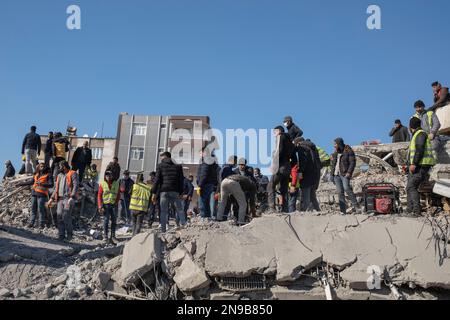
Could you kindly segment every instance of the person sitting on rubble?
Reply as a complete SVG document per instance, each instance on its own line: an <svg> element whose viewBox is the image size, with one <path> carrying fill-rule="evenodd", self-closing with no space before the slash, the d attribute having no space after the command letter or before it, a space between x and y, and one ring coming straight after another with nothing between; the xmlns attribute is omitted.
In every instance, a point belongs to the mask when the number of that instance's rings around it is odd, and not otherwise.
<svg viewBox="0 0 450 320"><path fill-rule="evenodd" d="M337 192L339 195L339 203L341 214L345 216L347 209L345 194L346 193L353 206L352 212L361 213L362 211L359 206L351 185L351 180L356 164L356 159L354 151L349 145L345 145L343 138L336 138L334 146L335 150L331 158L331 173L333 181L336 186Z"/></svg>
<svg viewBox="0 0 450 320"><path fill-rule="evenodd" d="M59 237L59 240L64 241L64 240L69 241L73 238L72 214L79 187L78 173L71 169L69 164L66 160L59 162L59 173L57 176L55 188L51 200L57 203L57 221ZM48 207L52 207L50 203Z"/></svg>
<svg viewBox="0 0 450 320"><path fill-rule="evenodd" d="M430 107L428 111L435 111L439 108L443 107L450 103L450 97L449 88L447 87L443 87L440 83L436 81L432 85L434 97L433 102L434 100L434 106Z"/></svg>
<svg viewBox="0 0 450 320"><path fill-rule="evenodd" d="M104 239L106 243L111 244L116 244L117 240L115 236L117 219L116 210L118 203L120 199L120 193L119 182L115 180L112 172L106 170L104 178L99 187L98 196L98 209L100 214L103 215L103 223ZM111 223L110 236L109 235L109 223L111 219Z"/></svg>
<svg viewBox="0 0 450 320"><path fill-rule="evenodd" d="M237 202L239 209L237 224L241 225L245 224L245 220L248 206L247 201L249 202L249 212L252 217L256 214L255 200L256 196L256 186L248 177L241 175L236 174L229 176L222 181L219 191L219 197L220 201L217 216L217 221L223 221L223 216L231 195Z"/></svg>
<svg viewBox="0 0 450 320"><path fill-rule="evenodd" d="M53 177L50 173L50 168L45 165L44 163L40 163L37 167L36 175L35 173L34 177L34 181L32 189L31 198L31 217L30 221L28 225L29 228L34 228L37 216L39 215L40 229L44 229L46 224L46 210L45 205L49 198L49 189L54 187Z"/></svg>
<svg viewBox="0 0 450 320"><path fill-rule="evenodd" d="M281 196L281 203L282 211L286 213L288 212L288 204L287 197L289 185L289 179L291 171L291 167L290 160L293 152L294 146L288 134L287 134L282 126L278 126L274 128L274 134L276 138L276 147L273 153L271 168L272 176L269 182L268 189L268 200L269 210L276 212L275 199L278 189Z"/></svg>
<svg viewBox="0 0 450 320"><path fill-rule="evenodd" d="M10 160L7 160L5 163L5 173L3 177L3 181L4 180L7 178L11 178L15 176L15 169Z"/></svg>
<svg viewBox="0 0 450 320"><path fill-rule="evenodd" d="M132 187L131 200L129 208L131 210L132 224L132 228L133 236L140 233L142 222L144 217L147 213L149 208L149 204L151 200L151 189L148 185L144 183L144 177L142 173L137 175L136 182Z"/></svg>
<svg viewBox="0 0 450 320"><path fill-rule="evenodd" d="M402 125L401 120L397 119L398 120L395 120L394 126L390 132L388 136L392 137L392 143L407 142L411 141L410 140L410 135L408 129L404 126Z"/></svg>
<svg viewBox="0 0 450 320"><path fill-rule="evenodd" d="M441 124L435 112L431 111L426 111L424 102L420 100L417 100L414 105L416 112L414 116L415 117L421 120L421 128L426 132L435 152L438 153L440 148L441 142L438 134L440 127L441 129Z"/></svg>
<svg viewBox="0 0 450 320"><path fill-rule="evenodd" d="M414 117L410 120L410 130L413 136L413 137L410 143L408 161L409 171L406 189L407 193L407 213L415 215L421 215L420 197L419 188L422 182L426 181L428 178L428 174L432 166L436 165L436 160L429 137L421 127L421 122L418 118Z"/></svg>

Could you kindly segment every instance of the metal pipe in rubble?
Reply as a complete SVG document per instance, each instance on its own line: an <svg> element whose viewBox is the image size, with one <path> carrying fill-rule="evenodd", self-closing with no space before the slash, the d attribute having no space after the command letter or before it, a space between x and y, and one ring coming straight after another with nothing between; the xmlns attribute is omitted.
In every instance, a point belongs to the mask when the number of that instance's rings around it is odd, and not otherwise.
<svg viewBox="0 0 450 320"><path fill-rule="evenodd" d="M381 160L386 161L393 157L393 152L390 153Z"/></svg>

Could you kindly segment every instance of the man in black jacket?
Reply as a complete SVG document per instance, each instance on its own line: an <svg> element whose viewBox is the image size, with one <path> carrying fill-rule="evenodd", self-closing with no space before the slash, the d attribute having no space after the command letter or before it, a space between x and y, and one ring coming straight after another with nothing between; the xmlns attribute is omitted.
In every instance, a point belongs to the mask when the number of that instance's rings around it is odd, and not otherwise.
<svg viewBox="0 0 450 320"><path fill-rule="evenodd" d="M10 160L7 160L5 163L6 170L4 176L3 175L3 180L6 180L4 179L9 178L14 177L15 173L15 169L12 164Z"/></svg>
<svg viewBox="0 0 450 320"><path fill-rule="evenodd" d="M268 186L268 204L270 210L275 211L275 198L277 185L279 187L279 191L281 195L282 212L288 212L288 206L287 197L291 167L290 162L293 152L294 146L288 135L284 131L283 126L279 126L274 129L274 134L276 137L276 148L273 154L272 164L271 168L272 176Z"/></svg>
<svg viewBox="0 0 450 320"><path fill-rule="evenodd" d="M36 133L36 126L32 126L29 133L25 136L23 141L21 154L26 156L26 174L33 174L36 170L36 162L37 158L40 154L41 150L41 140L40 135Z"/></svg>
<svg viewBox="0 0 450 320"><path fill-rule="evenodd" d="M44 151L45 157L44 164L45 162L46 167L49 167L50 169L50 160L52 159L53 155L53 141L54 135L53 137L53 132L49 132L45 147Z"/></svg>
<svg viewBox="0 0 450 320"><path fill-rule="evenodd" d="M335 151L332 156L331 167L331 175L339 196L339 203L341 214L345 216L347 207L344 191L346 193L352 203L355 212L361 213L358 203L350 182L356 165L356 158L354 152L350 146L345 144L343 138L337 138L334 145Z"/></svg>
<svg viewBox="0 0 450 320"><path fill-rule="evenodd" d="M421 127L421 120L414 117L410 121L410 129L413 135L410 145L408 159L409 171L406 189L407 193L407 210L409 214L419 215L421 214L420 195L418 190L422 182L426 181L428 178L428 174L432 166L436 164L435 156L432 147L432 145L427 134Z"/></svg>
<svg viewBox="0 0 450 320"><path fill-rule="evenodd" d="M189 177L188 178L184 178L184 183L183 188L182 197L184 204L184 213L187 217L187 212L191 203L194 191L194 187L193 182L194 179L193 175L189 175Z"/></svg>
<svg viewBox="0 0 450 320"><path fill-rule="evenodd" d="M185 225L186 221L186 217L184 216L183 205L180 197L183 191L184 178L182 166L174 163L171 157L171 152L165 152L160 155L161 159L161 163L157 166L155 182L152 191L153 196L151 201L156 202L156 194L159 193L161 210L160 213L161 232L166 232L169 213L169 205L172 204L175 206L176 212L180 221L181 225Z"/></svg>
<svg viewBox="0 0 450 320"><path fill-rule="evenodd" d="M389 136L392 137L392 143L405 142L411 141L410 140L410 135L408 129L404 126L403 126L401 122L398 118L395 122L394 126L390 132Z"/></svg>
<svg viewBox="0 0 450 320"><path fill-rule="evenodd" d="M75 152L72 159L72 169L76 171L77 169L78 171L79 181L81 182L83 180L85 169L91 165L92 159L92 152L90 148L89 147L89 142L85 140L82 147L78 147Z"/></svg>
<svg viewBox="0 0 450 320"><path fill-rule="evenodd" d="M218 166L216 162L216 158L212 155L210 153L209 149L204 148L201 153L201 162L198 168L197 177L197 184L199 188L200 195L199 200L199 206L200 214L202 218L211 218L211 196L215 189L217 189L218 179Z"/></svg>
<svg viewBox="0 0 450 320"><path fill-rule="evenodd" d="M298 126L293 123L293 120L291 116L286 116L284 119L284 124L285 126L288 130L288 134L290 138L290 139L293 143L294 139L295 139L303 136L303 132Z"/></svg>
<svg viewBox="0 0 450 320"><path fill-rule="evenodd" d="M119 210L121 219L128 225L131 223L131 218L132 218L130 210L130 205L134 181L130 176L130 172L126 169L123 174L123 178L119 180L120 192Z"/></svg>
<svg viewBox="0 0 450 320"><path fill-rule="evenodd" d="M118 158L116 157L114 157L112 162L109 163L106 169L106 171L110 171L112 174L114 182L115 181L119 180L120 178L121 169Z"/></svg>

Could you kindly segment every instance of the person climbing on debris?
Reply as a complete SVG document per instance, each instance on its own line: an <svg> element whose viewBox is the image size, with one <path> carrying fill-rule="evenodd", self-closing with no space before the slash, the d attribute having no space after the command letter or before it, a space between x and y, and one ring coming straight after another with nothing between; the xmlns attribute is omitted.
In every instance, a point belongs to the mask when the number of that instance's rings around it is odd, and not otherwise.
<svg viewBox="0 0 450 320"><path fill-rule="evenodd" d="M421 122L418 118L414 117L410 120L410 130L413 136L413 137L410 143L408 161L409 171L406 189L407 193L407 213L415 215L421 215L420 197L419 188L422 182L426 181L428 178L428 174L432 166L436 165L436 161L431 142L428 135L426 133L421 127Z"/></svg>
<svg viewBox="0 0 450 320"><path fill-rule="evenodd" d="M106 243L111 244L116 244L117 240L115 236L117 219L117 212L116 208L120 199L119 194L120 193L119 186L119 182L115 180L112 172L107 170L105 173L104 181L102 181L99 187L98 196L98 209L100 214L103 215L103 223L104 239ZM111 224L110 235L109 234L109 223L111 220Z"/></svg>
<svg viewBox="0 0 450 320"><path fill-rule="evenodd" d="M5 163L5 173L3 177L3 181L4 180L7 178L11 178L15 176L15 169L10 160L7 160Z"/></svg>
<svg viewBox="0 0 450 320"><path fill-rule="evenodd" d="M276 211L275 203L276 191L278 185L281 196L281 203L282 211L288 213L288 201L287 196L289 184L289 179L291 171L290 159L293 152L294 146L288 135L285 132L283 126L278 126L274 128L274 134L276 138L276 148L273 154L271 167L272 175L268 187L268 201L269 209L274 212Z"/></svg>
<svg viewBox="0 0 450 320"><path fill-rule="evenodd" d="M435 112L431 111L426 111L424 102L420 100L417 100L414 105L416 112L413 117L417 118L421 120L421 126L422 130L426 132L435 152L439 153L441 145L440 138L438 134L440 127L441 129L441 124Z"/></svg>
<svg viewBox="0 0 450 320"><path fill-rule="evenodd" d="M334 146L335 151L331 158L331 175L339 196L339 203L341 214L345 216L347 208L345 192L353 205L352 213L362 213L361 209L359 206L351 185L351 180L356 164L356 159L354 151L349 145L345 145L343 138L336 138Z"/></svg>
<svg viewBox="0 0 450 320"><path fill-rule="evenodd" d="M394 126L390 132L388 136L392 137L392 143L407 142L411 141L410 140L410 135L408 129L404 126L402 125L401 120L397 119L398 120L395 120Z"/></svg>
<svg viewBox="0 0 450 320"><path fill-rule="evenodd" d="M64 240L69 241L73 238L72 214L79 187L78 173L71 169L67 161L61 161L59 164L59 173L56 180L55 189L51 198L57 203L57 221L59 237L59 240L64 241ZM52 207L50 203L48 207Z"/></svg>
<svg viewBox="0 0 450 320"><path fill-rule="evenodd" d="M253 217L256 213L255 201L256 195L256 186L248 177L241 175L235 174L229 176L222 181L219 191L219 197L220 201L217 216L217 221L223 221L223 216L231 195L237 202L239 209L237 224L241 225L245 224L245 220L247 213L247 208L249 208L249 214Z"/></svg>
<svg viewBox="0 0 450 320"><path fill-rule="evenodd" d="M434 112L439 108L443 107L450 103L450 97L449 88L447 87L443 87L440 83L436 81L436 82L432 83L432 86L434 98L433 100L435 104L431 107L430 107L428 111L432 111Z"/></svg>
<svg viewBox="0 0 450 320"><path fill-rule="evenodd" d="M144 175L141 173L137 175L136 182L132 185L131 200L129 208L131 210L132 224L132 228L133 236L140 233L142 222L144 217L147 213L149 208L149 204L151 200L151 189L148 185L144 183Z"/></svg>
<svg viewBox="0 0 450 320"><path fill-rule="evenodd" d="M173 204L182 226L186 225L186 218L184 214L182 201L180 196L183 190L184 175L182 166L173 162L170 152L164 152L160 155L161 161L157 166L155 183L152 189L153 196L152 197L152 201L156 204L157 199L156 195L159 194L160 200L160 226L161 232L165 233L167 229L169 210L169 205Z"/></svg>
<svg viewBox="0 0 450 320"><path fill-rule="evenodd" d="M46 224L46 209L45 207L46 203L49 199L49 189L54 187L53 178L50 172L50 168L45 165L44 163L40 163L37 167L36 175L35 173L34 177L34 181L31 194L31 216L30 221L28 225L29 228L34 228L38 215L39 217L39 223L40 229L44 229Z"/></svg>

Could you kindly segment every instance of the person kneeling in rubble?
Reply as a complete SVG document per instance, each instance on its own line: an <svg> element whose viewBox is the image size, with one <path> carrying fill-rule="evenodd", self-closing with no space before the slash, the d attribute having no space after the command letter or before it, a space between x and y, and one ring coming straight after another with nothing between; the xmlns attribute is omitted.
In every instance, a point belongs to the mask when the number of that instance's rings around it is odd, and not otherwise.
<svg viewBox="0 0 450 320"><path fill-rule="evenodd" d="M249 209L251 216L255 216L256 211L255 208L256 186L248 177L240 175L236 175L227 176L222 182L220 186L219 192L220 196L220 201L217 216L218 221L223 221L223 215L230 197L232 195L237 202L239 209L238 219L237 224L241 225L245 224L245 220L247 209L247 197L249 202L250 207Z"/></svg>
<svg viewBox="0 0 450 320"><path fill-rule="evenodd" d="M75 201L79 186L78 174L71 169L67 161L60 161L59 166L60 172L57 177L55 189L51 199L57 203L57 221L59 237L59 240L64 240L71 241L73 234L72 219L71 215L75 204Z"/></svg>
<svg viewBox="0 0 450 320"><path fill-rule="evenodd" d="M133 185L131 195L131 199L129 208L131 212L133 231L133 236L140 233L142 223L144 216L148 212L149 208L149 204L152 196L150 186L144 183L144 178L143 174L138 174L136 181Z"/></svg>
<svg viewBox="0 0 450 320"><path fill-rule="evenodd" d="M114 179L113 173L110 171L106 171L105 174L104 181L100 184L98 194L98 207L99 213L104 216L103 222L104 232L104 241L110 244L115 244L117 241L115 235L117 219L116 210L118 203L120 199L119 194L120 193L119 186L119 182ZM111 233L110 237L108 237L109 221L111 219Z"/></svg>
<svg viewBox="0 0 450 320"><path fill-rule="evenodd" d="M31 201L31 219L28 227L33 228L35 225L37 215L39 212L40 228L41 229L45 228L46 220L46 210L45 205L48 199L49 195L49 188L53 188L53 178L50 172L50 168L45 165L44 163L40 163L36 169L36 173L34 177L34 183L32 188Z"/></svg>
<svg viewBox="0 0 450 320"><path fill-rule="evenodd" d="M415 117L410 120L410 130L413 136L413 137L410 143L408 160L409 170L408 179L406 188L407 194L407 210L409 214L419 215L421 214L420 195L418 190L422 182L426 181L429 172L432 166L436 164L435 156L430 138L427 134L421 127L421 120Z"/></svg>

